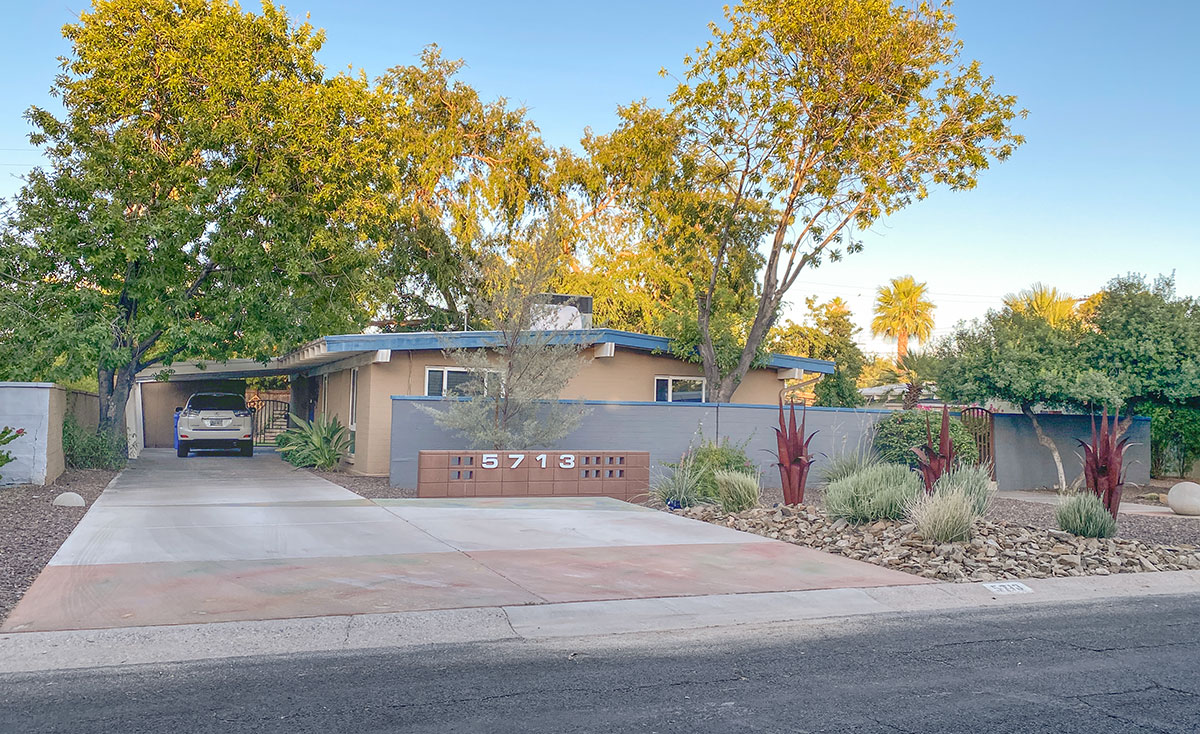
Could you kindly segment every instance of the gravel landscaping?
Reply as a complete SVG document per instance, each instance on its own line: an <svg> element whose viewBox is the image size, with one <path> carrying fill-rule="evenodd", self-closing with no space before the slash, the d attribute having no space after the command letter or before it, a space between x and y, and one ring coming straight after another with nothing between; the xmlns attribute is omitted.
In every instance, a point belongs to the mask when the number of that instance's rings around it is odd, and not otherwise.
<svg viewBox="0 0 1200 734"><path fill-rule="evenodd" d="M104 470L76 470L64 474L51 486L22 485L0 488L0 620L7 616L92 504L118 472ZM86 507L55 507L51 503L58 494L69 491L79 493L86 503Z"/></svg>
<svg viewBox="0 0 1200 734"><path fill-rule="evenodd" d="M987 519L976 520L971 542L935 544L917 536L914 525L885 520L861 526L849 525L844 519L832 520L817 506L758 508L730 515L713 506L699 506L676 511L684 516L809 547L928 578L946 581L990 581L1005 579L1061 577L1151 571L1200 569L1200 549L1192 545L1162 545L1127 539L1097 539L1081 538L1056 530Z"/></svg>
<svg viewBox="0 0 1200 734"><path fill-rule="evenodd" d="M390 486L388 477L377 477L356 475L340 471L325 471L313 469L308 469L312 474L356 493L368 499L383 499L416 497L416 491L412 489L395 488Z"/></svg>

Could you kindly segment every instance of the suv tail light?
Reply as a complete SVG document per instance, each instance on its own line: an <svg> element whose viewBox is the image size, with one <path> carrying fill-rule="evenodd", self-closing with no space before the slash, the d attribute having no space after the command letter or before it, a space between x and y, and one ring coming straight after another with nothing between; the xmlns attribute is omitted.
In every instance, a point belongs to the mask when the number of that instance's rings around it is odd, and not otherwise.
<svg viewBox="0 0 1200 734"><path fill-rule="evenodd" d="M252 415L251 411L247 410L239 410L234 412L234 416L239 417L248 417Z"/></svg>

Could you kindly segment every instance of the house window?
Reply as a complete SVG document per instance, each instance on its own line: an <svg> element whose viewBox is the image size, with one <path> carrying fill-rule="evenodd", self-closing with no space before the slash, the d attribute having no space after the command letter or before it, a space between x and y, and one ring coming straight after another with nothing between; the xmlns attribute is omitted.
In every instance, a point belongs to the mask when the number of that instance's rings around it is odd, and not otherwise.
<svg viewBox="0 0 1200 734"><path fill-rule="evenodd" d="M348 415L349 452L351 455L355 454L356 442L357 405L358 389L358 368L352 368L350 372L350 387Z"/></svg>
<svg viewBox="0 0 1200 734"><path fill-rule="evenodd" d="M461 368L447 367L427 367L426 372L426 384L425 395L429 397L443 397L450 394L463 395L478 391L479 373ZM485 381L488 375L498 374L489 370L483 374Z"/></svg>
<svg viewBox="0 0 1200 734"><path fill-rule="evenodd" d="M700 377L687 377L661 376L655 378L655 402L675 402L698 403L704 402L705 388L705 379Z"/></svg>

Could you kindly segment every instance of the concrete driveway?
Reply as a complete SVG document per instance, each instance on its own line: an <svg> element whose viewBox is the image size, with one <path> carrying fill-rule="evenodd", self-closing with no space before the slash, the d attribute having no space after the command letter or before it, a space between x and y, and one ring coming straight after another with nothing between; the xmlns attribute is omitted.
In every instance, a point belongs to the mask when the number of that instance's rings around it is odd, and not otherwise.
<svg viewBox="0 0 1200 734"><path fill-rule="evenodd" d="M642 598L916 584L926 582L914 576L609 499L575 498L428 500L402 499L371 501L303 471L294 470L271 453L248 458L205 455L180 460L170 451L148 450L101 495L0 629L0 631L64 630Z"/></svg>

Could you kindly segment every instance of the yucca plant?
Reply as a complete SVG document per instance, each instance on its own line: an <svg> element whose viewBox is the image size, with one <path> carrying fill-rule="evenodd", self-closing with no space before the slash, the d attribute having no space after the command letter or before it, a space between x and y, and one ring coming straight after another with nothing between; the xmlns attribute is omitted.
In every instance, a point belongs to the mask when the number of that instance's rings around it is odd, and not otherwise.
<svg viewBox="0 0 1200 734"><path fill-rule="evenodd" d="M689 455L685 455L679 463L671 467L671 472L659 478L650 493L670 509L680 509L700 504L713 504L713 499L701 493L702 475Z"/></svg>
<svg viewBox="0 0 1200 734"><path fill-rule="evenodd" d="M795 416L794 403L790 404L790 419L785 423L782 396L779 402L779 425L775 430L777 437L777 465L780 470L784 501L785 505L798 505L803 503L806 483L809 470L815 458L809 451L809 444L817 432L805 436L807 404L804 406L801 420L798 429Z"/></svg>
<svg viewBox="0 0 1200 734"><path fill-rule="evenodd" d="M1123 455L1129 444L1130 438L1119 438L1119 411L1113 418L1110 426L1107 408L1104 406L1098 432L1094 413L1092 413L1092 429L1091 444L1076 439L1084 451L1083 461L1085 482L1087 487L1103 504L1115 521L1118 512L1123 482Z"/></svg>
<svg viewBox="0 0 1200 734"><path fill-rule="evenodd" d="M276 445L287 461L297 467L310 467L326 470L336 467L349 450L350 442L347 430L336 417L319 416L311 422L291 413L291 420L295 425L276 437Z"/></svg>
<svg viewBox="0 0 1200 734"><path fill-rule="evenodd" d="M926 446L913 447L912 451L918 456L918 464L925 486L926 492L932 494L936 481L952 467L955 456L950 433L950 420L948 406L943 406L941 426L938 446L934 447L929 416L926 414L927 442Z"/></svg>

